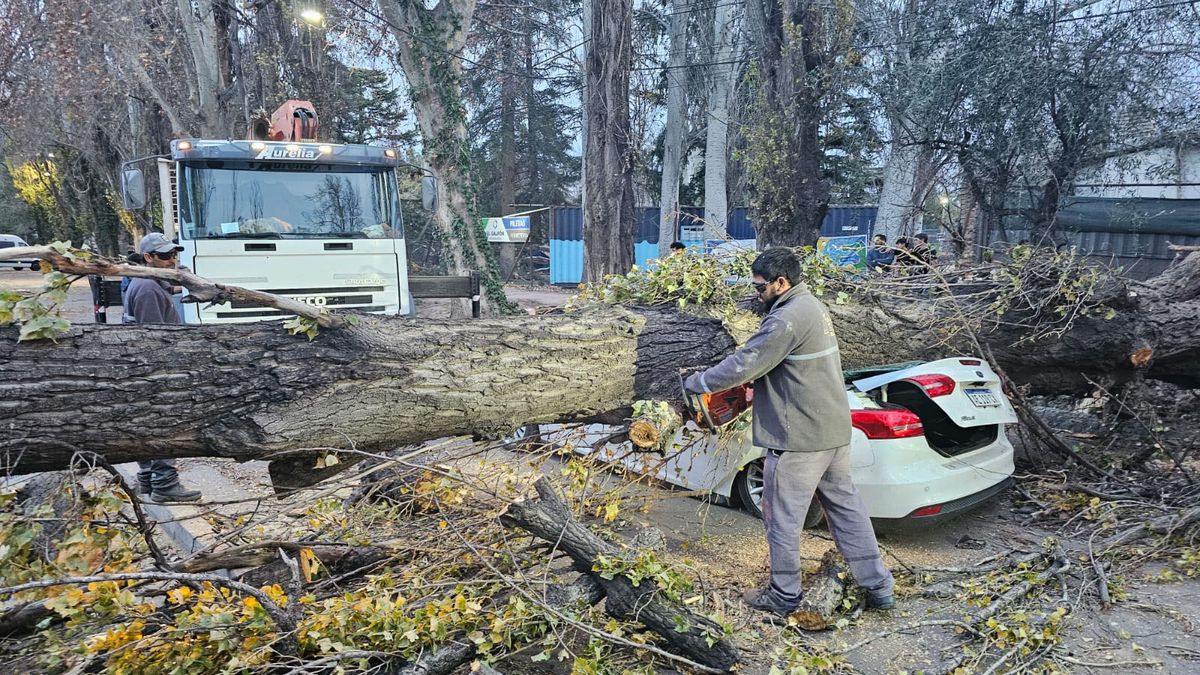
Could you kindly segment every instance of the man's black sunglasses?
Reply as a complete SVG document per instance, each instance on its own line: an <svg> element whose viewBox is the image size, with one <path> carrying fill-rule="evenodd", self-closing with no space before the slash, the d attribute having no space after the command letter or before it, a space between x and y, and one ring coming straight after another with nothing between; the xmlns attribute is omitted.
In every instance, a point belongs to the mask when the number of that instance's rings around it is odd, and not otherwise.
<svg viewBox="0 0 1200 675"><path fill-rule="evenodd" d="M762 293L771 282L751 282L751 284L755 289L758 293Z"/></svg>
<svg viewBox="0 0 1200 675"><path fill-rule="evenodd" d="M178 251L171 251L167 252L153 252L150 254L161 260L170 260L176 258L178 255Z"/></svg>

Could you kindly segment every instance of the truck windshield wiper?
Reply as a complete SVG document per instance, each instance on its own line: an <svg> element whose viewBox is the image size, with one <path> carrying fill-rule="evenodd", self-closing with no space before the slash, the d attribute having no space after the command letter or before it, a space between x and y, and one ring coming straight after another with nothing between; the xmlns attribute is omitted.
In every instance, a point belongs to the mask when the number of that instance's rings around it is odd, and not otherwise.
<svg viewBox="0 0 1200 675"><path fill-rule="evenodd" d="M271 232L260 232L256 233L239 233L217 234L211 234L198 238L205 239L279 239L283 238L279 233Z"/></svg>

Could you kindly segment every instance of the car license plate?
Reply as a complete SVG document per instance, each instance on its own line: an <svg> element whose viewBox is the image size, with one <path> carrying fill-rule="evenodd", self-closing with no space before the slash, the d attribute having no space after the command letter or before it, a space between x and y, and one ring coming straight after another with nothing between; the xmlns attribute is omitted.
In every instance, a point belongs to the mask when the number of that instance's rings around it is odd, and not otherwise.
<svg viewBox="0 0 1200 675"><path fill-rule="evenodd" d="M977 407L999 407L1001 403L997 394L989 389L964 389L973 404Z"/></svg>

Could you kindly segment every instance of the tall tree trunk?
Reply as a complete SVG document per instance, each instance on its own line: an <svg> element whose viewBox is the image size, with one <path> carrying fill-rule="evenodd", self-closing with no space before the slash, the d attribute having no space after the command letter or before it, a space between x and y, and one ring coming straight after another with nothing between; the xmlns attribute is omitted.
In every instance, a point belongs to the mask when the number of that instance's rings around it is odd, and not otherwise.
<svg viewBox="0 0 1200 675"><path fill-rule="evenodd" d="M213 0L177 0L179 15L193 71L196 111L198 118L198 127L188 131L204 138L227 138L230 130L223 115L219 97L227 85L222 76L221 59L221 44L225 41L217 22L216 11Z"/></svg>
<svg viewBox="0 0 1200 675"><path fill-rule="evenodd" d="M728 222L728 201L729 187L727 173L729 153L731 102L736 85L737 75L740 69L739 56L741 52L737 22L740 7L739 3L719 3L715 8L712 35L716 65L710 67L711 81L708 93L705 156L704 197L706 227L719 238L726 237Z"/></svg>
<svg viewBox="0 0 1200 675"><path fill-rule="evenodd" d="M438 180L438 207L434 214L434 221L447 242L449 271L460 276L477 269L484 280L487 298L495 310L508 310L510 306L504 294L498 271L485 237L475 218L476 197L470 164L470 146L466 136L466 112L461 93L462 61L454 55L462 52L474 16L475 0L440 0L431 10L415 0L380 0L380 7L398 43L400 62L409 84L415 117L422 135L425 159Z"/></svg>
<svg viewBox="0 0 1200 675"><path fill-rule="evenodd" d="M498 213L485 215L506 215L513 212L512 205L516 202L517 132L516 106L519 100L519 92L515 76L505 73L499 75L501 81L500 140ZM515 266L519 244L501 243L493 245L498 254L500 274L506 278L510 277ZM502 34L501 47L503 70L513 73L517 69L516 44L511 32L504 30ZM506 21L504 28L508 28L511 22Z"/></svg>
<svg viewBox="0 0 1200 675"><path fill-rule="evenodd" d="M633 265L633 193L630 145L629 78L632 56L632 0L591 0L590 48L586 60L586 83L585 116L587 120L587 141L585 146L584 237L584 272L586 281L598 281L608 274L625 274Z"/></svg>
<svg viewBox="0 0 1200 675"><path fill-rule="evenodd" d="M760 89L747 137L758 243L760 247L815 245L829 203L831 187L822 170L823 151L818 131L826 113L844 93L833 89L841 85L836 73L841 52L850 46L846 18L829 7L811 0L752 0L751 27L759 32L758 83Z"/></svg>
<svg viewBox="0 0 1200 675"><path fill-rule="evenodd" d="M916 232L916 219L923 204L915 200L925 192L918 184L922 151L920 147L910 143L907 135L894 123L890 155L885 167L874 231L877 235L883 233L892 244L901 236L910 236Z"/></svg>
<svg viewBox="0 0 1200 675"><path fill-rule="evenodd" d="M660 197L660 211L658 252L661 257L670 253L670 244L678 238L677 228L679 209L679 187L683 161L683 142L686 125L686 88L682 85L687 76L684 70L687 60L687 29L690 14L686 0L677 0L671 4L672 13L669 19L669 57L666 71L667 81L667 101Z"/></svg>
<svg viewBox="0 0 1200 675"><path fill-rule="evenodd" d="M538 153L538 142L541 140L535 132L535 107L536 93L535 84L537 77L534 60L536 51L534 42L535 28L533 5L529 4L525 8L524 45L524 63L526 78L524 84L525 116L526 135L525 139L526 151L525 184L522 191L525 202L546 205L541 198Z"/></svg>

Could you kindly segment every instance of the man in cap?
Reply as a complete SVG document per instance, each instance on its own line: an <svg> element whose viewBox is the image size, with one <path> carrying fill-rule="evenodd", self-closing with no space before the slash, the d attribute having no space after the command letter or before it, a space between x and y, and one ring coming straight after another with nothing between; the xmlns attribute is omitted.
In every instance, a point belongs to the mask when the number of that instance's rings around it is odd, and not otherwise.
<svg viewBox="0 0 1200 675"><path fill-rule="evenodd" d="M138 323L180 324L181 320L173 302L169 284L156 279L134 278L126 289L123 300L124 314L128 320ZM152 502L191 502L201 499L201 492L182 487L173 459L140 461L138 477L140 492L149 493ZM138 252L148 267L168 269L175 267L179 251L184 249L169 240L162 234L155 232L144 236L138 245Z"/></svg>

